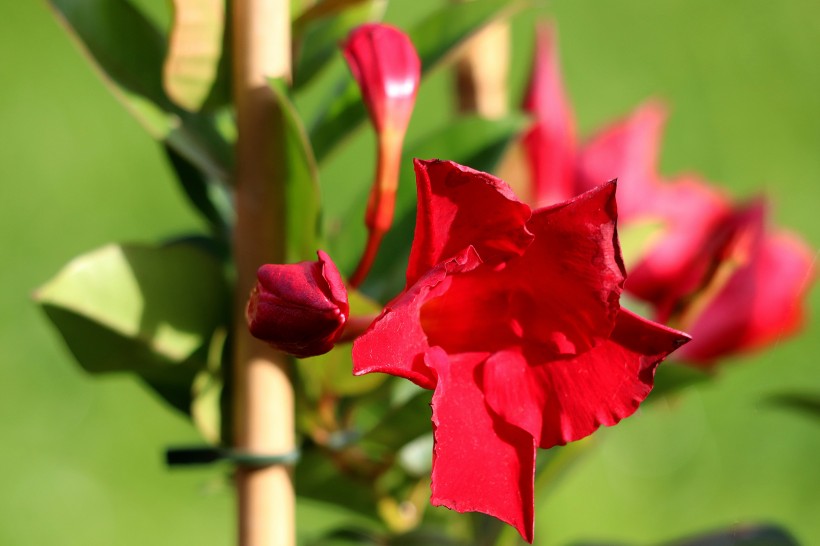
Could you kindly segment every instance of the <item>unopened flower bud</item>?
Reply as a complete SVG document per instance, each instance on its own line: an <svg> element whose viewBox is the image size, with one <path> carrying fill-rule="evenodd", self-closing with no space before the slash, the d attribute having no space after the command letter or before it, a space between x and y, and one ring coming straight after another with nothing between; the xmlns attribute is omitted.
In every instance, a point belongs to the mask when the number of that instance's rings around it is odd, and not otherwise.
<svg viewBox="0 0 820 546"><path fill-rule="evenodd" d="M256 337L269 343L280 350L301 358L320 355L329 352L341 335L349 315L349 307L345 285L337 267L324 251L317 251L318 261L292 264L269 264L261 266L257 273L258 282L252 290L246 311L246 316L250 331Z"/></svg>
<svg viewBox="0 0 820 546"><path fill-rule="evenodd" d="M399 30L391 26L382 24L365 24L352 31L343 47L343 52L353 75L360 87L363 99L377 132L389 128L402 134L405 132L413 109L420 78L421 63L414 47L408 37Z"/></svg>

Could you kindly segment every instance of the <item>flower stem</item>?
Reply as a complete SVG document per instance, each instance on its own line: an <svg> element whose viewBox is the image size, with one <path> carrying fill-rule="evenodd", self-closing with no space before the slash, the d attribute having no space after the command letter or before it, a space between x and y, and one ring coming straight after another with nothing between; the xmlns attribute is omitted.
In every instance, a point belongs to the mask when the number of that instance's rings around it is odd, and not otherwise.
<svg viewBox="0 0 820 546"><path fill-rule="evenodd" d="M376 178L369 197L365 221L368 229L368 237L364 251L356 268L349 280L350 287L357 288L365 280L374 262L383 238L392 225L399 177L403 139L404 133L386 128L377 134L378 142L378 152L376 174Z"/></svg>
<svg viewBox="0 0 820 546"><path fill-rule="evenodd" d="M234 443L237 448L253 454L268 455L290 452L294 446L293 390L289 377L289 362L287 357L250 335L244 316L245 305L258 267L265 263L282 263L285 255L284 210L284 178L280 168L282 115L267 81L268 77L290 77L290 31L289 0L233 0L234 91L238 133L236 153L236 224L234 234L234 253L237 276L237 291L235 295L234 390ZM261 468L240 467L236 474L238 502L238 542L240 546L291 546L295 544L295 498L290 470L283 465Z"/></svg>

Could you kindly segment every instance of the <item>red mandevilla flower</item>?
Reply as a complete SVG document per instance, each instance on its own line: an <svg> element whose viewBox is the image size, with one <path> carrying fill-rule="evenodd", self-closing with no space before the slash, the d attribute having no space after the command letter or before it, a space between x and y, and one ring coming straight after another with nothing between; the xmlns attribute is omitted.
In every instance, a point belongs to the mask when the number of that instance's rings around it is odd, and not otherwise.
<svg viewBox="0 0 820 546"><path fill-rule="evenodd" d="M353 75L360 87L364 102L378 132L389 129L403 134L406 130L414 105L420 78L420 60L409 38L399 30L391 26L382 24L365 24L352 31L343 47L343 52Z"/></svg>
<svg viewBox="0 0 820 546"><path fill-rule="evenodd" d="M318 251L318 261L292 264L269 264L261 266L257 273L258 282L252 291L246 310L246 318L252 335L271 344L280 350L301 358L319 355L330 351L343 332L349 313L347 294L342 277L335 265L326 253Z"/></svg>
<svg viewBox="0 0 820 546"><path fill-rule="evenodd" d="M533 483L536 446L547 448L583 438L602 425L612 425L634 412L651 390L656 366L666 355L689 339L686 335L645 320L618 306L624 274L616 236L615 183L608 183L567 202L532 212L500 179L450 162L416 160L418 207L415 236L407 272L407 287L353 345L354 373L384 372L407 378L422 387L435 390L433 398L434 452L432 478L432 502L459 511L481 511L511 524L531 543L533 536Z"/></svg>

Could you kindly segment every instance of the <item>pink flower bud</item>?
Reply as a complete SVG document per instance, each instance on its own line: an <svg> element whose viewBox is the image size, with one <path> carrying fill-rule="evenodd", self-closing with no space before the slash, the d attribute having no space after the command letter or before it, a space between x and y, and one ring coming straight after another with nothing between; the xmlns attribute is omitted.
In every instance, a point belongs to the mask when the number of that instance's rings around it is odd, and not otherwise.
<svg viewBox="0 0 820 546"><path fill-rule="evenodd" d="M258 282L252 290L246 311L246 318L252 335L269 343L280 350L301 358L320 355L329 352L341 335L349 315L349 305L343 280L336 266L327 254L321 250L317 252L319 260L314 262L307 261L294 264L267 264L260 267L257 273Z"/></svg>
<svg viewBox="0 0 820 546"><path fill-rule="evenodd" d="M413 109L420 78L420 60L409 38L397 28L382 24L367 24L353 29L343 47L343 52L351 71L361 90L362 96L377 132L381 132L388 127L403 134L406 130Z"/></svg>

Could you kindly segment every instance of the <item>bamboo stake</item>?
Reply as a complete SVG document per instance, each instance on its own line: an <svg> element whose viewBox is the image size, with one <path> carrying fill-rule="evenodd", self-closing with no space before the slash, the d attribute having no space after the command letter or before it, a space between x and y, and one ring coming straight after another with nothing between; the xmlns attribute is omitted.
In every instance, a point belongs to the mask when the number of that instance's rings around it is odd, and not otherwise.
<svg viewBox="0 0 820 546"><path fill-rule="evenodd" d="M236 103L238 138L236 153L236 225L234 235L234 252L237 275L237 292L235 296L234 403L235 448L251 453L267 455L291 452L294 447L293 395L287 357L249 335L244 316L245 303L255 280L256 269L263 263L282 263L284 259L284 198L281 160L280 113L266 79L270 77L291 77L289 0L233 0L234 95ZM290 470L282 465L256 469L243 467L236 470L239 546L293 546L295 542L295 498Z"/></svg>

